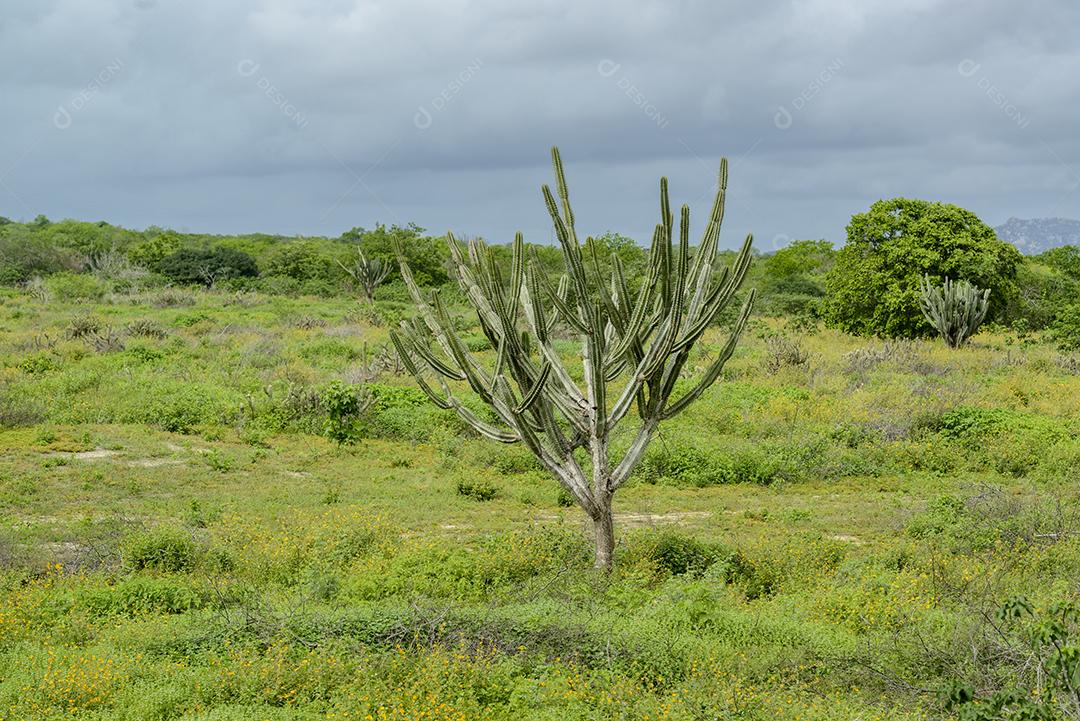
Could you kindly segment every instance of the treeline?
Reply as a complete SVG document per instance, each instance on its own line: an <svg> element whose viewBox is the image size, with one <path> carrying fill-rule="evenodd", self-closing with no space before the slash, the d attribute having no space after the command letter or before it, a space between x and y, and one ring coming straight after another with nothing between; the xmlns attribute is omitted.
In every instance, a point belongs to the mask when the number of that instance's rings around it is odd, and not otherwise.
<svg viewBox="0 0 1080 721"><path fill-rule="evenodd" d="M1048 330L1063 347L1080 348L1080 250L1069 245L1026 258L970 212L948 204L900 198L879 202L850 220L846 245L839 250L825 240L800 240L773 252L759 253L744 287L760 290L756 315L781 316L808 327L820 322L857 334L905 338L933 334L918 308L918 286L921 278L965 280L992 290L990 321L1021 333ZM395 259L395 244L401 244L418 283L426 287L450 286L448 249L442 237L432 236L416 224L351 228L337 237L292 237L266 234L220 235L185 233L153 226L139 232L104 222L53 221L41 216L26 224L0 218L0 285L46 285L59 299L100 298L111 292L127 292L170 285L193 285L285 295L361 295L350 272L360 250L366 258L386 262L391 269L376 297L385 300L406 300ZM609 232L589 241L585 258L598 257L605 277L617 254L632 285L642 281L648 264L648 249L620 234ZM562 269L561 251L556 246L538 245L534 255L553 276ZM509 244L494 246L495 258L509 265ZM718 258L717 263L730 263L730 253Z"/></svg>

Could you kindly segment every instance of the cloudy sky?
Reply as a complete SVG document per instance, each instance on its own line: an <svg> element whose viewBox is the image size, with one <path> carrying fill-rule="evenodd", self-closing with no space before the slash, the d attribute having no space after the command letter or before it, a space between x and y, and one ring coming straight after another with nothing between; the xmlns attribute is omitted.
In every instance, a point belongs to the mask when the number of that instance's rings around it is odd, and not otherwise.
<svg viewBox="0 0 1080 721"><path fill-rule="evenodd" d="M668 175L676 199L704 216L720 155L733 161L724 243L732 247L751 230L766 251L793 238L825 238L841 244L847 218L880 198L902 195L959 203L995 225L1010 217L1080 216L1080 5L1070 0L913 0L635 0L631 2L463 0L0 0L0 216L101 219L138 229L152 224L196 231L335 235L352 226L411 222L504 243L519 229L534 243L552 239L538 187L549 180L548 148L561 146L581 232L615 230L646 241L657 218L657 178Z"/></svg>

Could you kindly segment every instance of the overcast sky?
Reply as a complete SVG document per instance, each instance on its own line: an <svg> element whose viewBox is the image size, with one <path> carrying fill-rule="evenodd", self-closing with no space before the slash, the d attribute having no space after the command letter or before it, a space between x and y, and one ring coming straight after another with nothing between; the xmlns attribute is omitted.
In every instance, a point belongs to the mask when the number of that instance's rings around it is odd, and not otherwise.
<svg viewBox="0 0 1080 721"><path fill-rule="evenodd" d="M561 146L581 234L613 230L647 241L657 217L657 178L668 175L676 202L689 202L701 226L721 155L731 158L730 200L723 239L729 248L752 230L765 251L794 238L825 238L840 245L848 217L881 197L910 196L958 203L995 225L1010 217L1080 216L1080 5L1073 0L888 0L787 2L763 0L636 0L632 2L464 0L0 0L0 216L99 219L138 229L152 224L195 231L336 235L353 226L415 222L426 228L505 242L519 229L534 243L552 239L538 186L550 180L549 146Z"/></svg>

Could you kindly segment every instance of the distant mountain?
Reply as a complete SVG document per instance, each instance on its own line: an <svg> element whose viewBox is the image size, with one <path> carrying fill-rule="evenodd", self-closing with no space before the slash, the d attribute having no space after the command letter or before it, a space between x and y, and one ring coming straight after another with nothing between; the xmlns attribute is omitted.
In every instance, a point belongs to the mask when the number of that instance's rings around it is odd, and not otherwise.
<svg viewBox="0 0 1080 721"><path fill-rule="evenodd" d="M1080 245L1080 220L1061 218L1041 218L1027 219L1009 218L1004 224L995 228L998 237L1014 245L1024 254L1033 255L1041 253L1052 248L1064 245Z"/></svg>

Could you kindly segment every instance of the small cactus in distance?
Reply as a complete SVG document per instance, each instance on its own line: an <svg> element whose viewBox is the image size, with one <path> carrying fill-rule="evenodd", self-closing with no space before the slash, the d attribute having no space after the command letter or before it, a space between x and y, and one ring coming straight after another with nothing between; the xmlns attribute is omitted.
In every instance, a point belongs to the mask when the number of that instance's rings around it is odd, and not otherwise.
<svg viewBox="0 0 1080 721"><path fill-rule="evenodd" d="M362 289L368 301L373 303L375 290L384 282L391 269L390 264L378 258L368 259L361 250L357 247L357 256L350 267L338 261L338 263Z"/></svg>
<svg viewBox="0 0 1080 721"><path fill-rule="evenodd" d="M946 277L942 286L938 286L932 283L929 276L924 276L920 284L920 301L923 314L934 327L945 342L952 348L960 348L978 329L988 312L990 290L981 290L965 280L954 281Z"/></svg>

